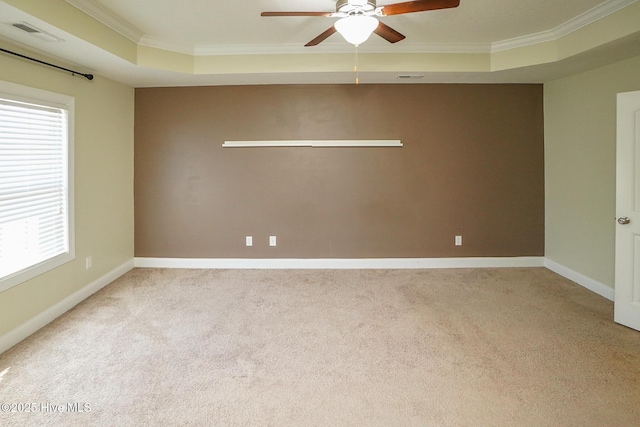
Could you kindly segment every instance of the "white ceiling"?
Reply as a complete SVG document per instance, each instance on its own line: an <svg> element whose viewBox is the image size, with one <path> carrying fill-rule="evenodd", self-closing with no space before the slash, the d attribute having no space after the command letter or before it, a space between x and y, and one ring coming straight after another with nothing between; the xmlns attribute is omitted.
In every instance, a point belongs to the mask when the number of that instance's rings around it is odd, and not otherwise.
<svg viewBox="0 0 640 427"><path fill-rule="evenodd" d="M239 51L278 52L284 47L299 48L332 25L336 18L312 17L260 17L261 11L335 11L335 0L261 0L245 1L175 0L93 0L72 0L71 4L84 5L94 3L113 13L145 37L144 42L172 47L182 52L207 51ZM601 4L604 0L462 0L459 8L408 14L380 18L386 23L406 35L407 39L394 46L377 37L373 38L361 48L390 49L403 51L428 47L484 45L553 29ZM350 46L337 33L323 43L323 47L337 49ZM400 1L380 1L379 6Z"/></svg>
<svg viewBox="0 0 640 427"><path fill-rule="evenodd" d="M336 19L320 17L260 17L261 11L335 11L335 0L264 0L242 1L186 0L65 0L70 4L123 35L136 44L191 55L246 55L354 52L354 47L335 34L316 47L305 48L304 44L331 26ZM461 0L459 8L382 17L382 21L406 36L405 40L393 45L374 35L358 49L360 56L372 53L489 53L515 46L524 46L553 39L636 2L635 0ZM0 2L0 38L54 58L59 58L81 67L137 87L179 85L279 83L332 83L353 82L351 73L303 73L209 74L182 73L135 65L51 24L41 16L35 17L24 11L14 2ZM635 55L640 54L639 33L562 61L496 72L444 72L423 73L425 78L413 82L540 82ZM15 22L27 22L64 39L64 43L44 42L10 26ZM372 70L360 77L362 82L398 83L397 72ZM379 0L378 6L399 2Z"/></svg>

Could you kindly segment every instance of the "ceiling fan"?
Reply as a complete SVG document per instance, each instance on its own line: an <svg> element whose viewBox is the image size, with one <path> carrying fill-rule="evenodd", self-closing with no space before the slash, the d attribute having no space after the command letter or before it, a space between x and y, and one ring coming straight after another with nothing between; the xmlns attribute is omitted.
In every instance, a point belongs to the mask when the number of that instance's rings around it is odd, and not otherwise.
<svg viewBox="0 0 640 427"><path fill-rule="evenodd" d="M305 46L316 46L337 31L344 36L347 41L357 46L368 39L369 35L373 32L391 43L395 43L404 39L405 36L375 18L379 17L442 9L459 7L460 0L423 0L409 1L377 7L375 0L337 0L335 12L262 12L260 16L269 17L284 17L288 16L301 17L323 17L340 18L334 25L309 42Z"/></svg>

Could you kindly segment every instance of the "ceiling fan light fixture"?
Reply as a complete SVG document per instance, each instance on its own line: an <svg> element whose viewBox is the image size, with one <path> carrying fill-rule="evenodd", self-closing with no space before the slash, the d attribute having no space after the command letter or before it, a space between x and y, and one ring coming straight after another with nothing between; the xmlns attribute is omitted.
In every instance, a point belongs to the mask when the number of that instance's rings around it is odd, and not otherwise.
<svg viewBox="0 0 640 427"><path fill-rule="evenodd" d="M346 41L356 46L366 41L372 33L378 26L379 22L375 17L364 15L353 15L337 20L334 25L336 30L344 37Z"/></svg>

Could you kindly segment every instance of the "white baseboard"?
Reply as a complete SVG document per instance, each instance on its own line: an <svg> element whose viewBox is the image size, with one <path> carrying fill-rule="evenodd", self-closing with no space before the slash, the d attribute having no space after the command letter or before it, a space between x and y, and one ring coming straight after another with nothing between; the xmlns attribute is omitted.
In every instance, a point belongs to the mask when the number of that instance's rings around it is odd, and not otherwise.
<svg viewBox="0 0 640 427"><path fill-rule="evenodd" d="M615 295L615 290L612 288L566 267L551 260L545 258L544 265L546 268L566 278L591 291L611 301L614 301Z"/></svg>
<svg viewBox="0 0 640 427"><path fill-rule="evenodd" d="M180 268L203 269L423 269L446 268L478 268L501 267L544 267L544 257L484 257L462 258L390 258L368 259L211 259L189 258L152 258L138 257L134 259L134 267L151 268Z"/></svg>
<svg viewBox="0 0 640 427"><path fill-rule="evenodd" d="M423 269L446 268L491 268L514 267L544 267L609 300L614 301L614 292L612 288L574 271L544 257L481 257L459 258L391 258L369 259L215 259L193 258L156 258L138 257L134 259L134 267L147 268L180 268L203 269Z"/></svg>
<svg viewBox="0 0 640 427"><path fill-rule="evenodd" d="M129 271L134 267L134 261L130 260L87 285L31 319L0 337L0 354L7 350L62 315L93 294L106 286Z"/></svg>

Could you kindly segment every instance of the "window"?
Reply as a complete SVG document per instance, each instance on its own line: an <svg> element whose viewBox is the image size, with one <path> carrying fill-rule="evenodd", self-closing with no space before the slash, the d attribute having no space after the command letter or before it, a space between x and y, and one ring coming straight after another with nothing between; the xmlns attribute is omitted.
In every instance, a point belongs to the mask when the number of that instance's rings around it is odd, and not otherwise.
<svg viewBox="0 0 640 427"><path fill-rule="evenodd" d="M73 97L66 96L0 81L0 292L74 259L73 188Z"/></svg>

